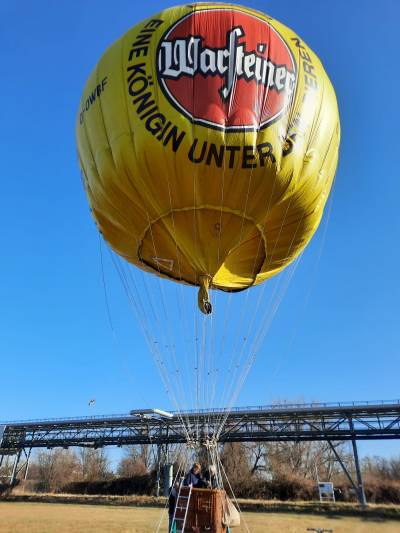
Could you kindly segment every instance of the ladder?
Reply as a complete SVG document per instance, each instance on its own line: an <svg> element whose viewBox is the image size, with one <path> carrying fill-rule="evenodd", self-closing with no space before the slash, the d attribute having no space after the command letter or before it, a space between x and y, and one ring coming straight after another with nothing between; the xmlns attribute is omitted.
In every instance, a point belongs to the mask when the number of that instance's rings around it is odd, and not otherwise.
<svg viewBox="0 0 400 533"><path fill-rule="evenodd" d="M192 490L192 485L187 486L181 485L177 496L175 508L173 518L171 530L169 533L172 533L174 525L176 525L176 533L184 533L185 526L188 512L189 506Z"/></svg>

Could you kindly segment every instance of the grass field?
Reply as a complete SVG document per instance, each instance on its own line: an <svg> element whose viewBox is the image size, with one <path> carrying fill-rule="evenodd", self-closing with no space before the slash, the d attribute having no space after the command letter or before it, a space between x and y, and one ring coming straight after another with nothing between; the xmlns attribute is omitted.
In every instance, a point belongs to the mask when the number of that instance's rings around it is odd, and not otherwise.
<svg viewBox="0 0 400 533"><path fill-rule="evenodd" d="M15 502L0 502L0 533L152 533L156 531L161 514L161 508L142 508L116 507L101 505L56 504ZM281 532L294 533L306 532L308 527L333 529L333 533L400 533L400 522L370 518L366 519L355 517L328 517L309 514L281 513L244 513L248 529L244 527L234 529L234 533L277 533ZM163 520L163 527L159 531L165 533L167 529Z"/></svg>

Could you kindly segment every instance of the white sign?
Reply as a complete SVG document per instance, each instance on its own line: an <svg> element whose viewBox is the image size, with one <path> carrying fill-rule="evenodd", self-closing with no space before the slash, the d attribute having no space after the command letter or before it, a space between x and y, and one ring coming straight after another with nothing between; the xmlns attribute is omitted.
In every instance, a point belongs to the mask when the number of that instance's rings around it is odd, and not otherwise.
<svg viewBox="0 0 400 533"><path fill-rule="evenodd" d="M329 482L318 482L318 486L319 492L320 501L331 501L335 502L335 498L334 491L333 483Z"/></svg>

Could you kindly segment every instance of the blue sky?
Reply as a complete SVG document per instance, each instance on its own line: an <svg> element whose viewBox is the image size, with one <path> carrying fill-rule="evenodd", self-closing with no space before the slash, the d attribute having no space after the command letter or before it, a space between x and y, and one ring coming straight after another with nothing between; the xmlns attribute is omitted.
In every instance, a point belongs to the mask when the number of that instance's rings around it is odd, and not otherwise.
<svg viewBox="0 0 400 533"><path fill-rule="evenodd" d="M104 269L114 331L110 327L105 301L97 230L92 222L80 179L74 135L75 114L86 78L104 49L137 21L175 3L166 1L44 1L30 2L2 0L0 7L1 82L1 192L0 229L3 256L0 265L0 355L1 359L0 420L126 412L142 405L170 406L139 329L129 312L120 284L104 249ZM400 215L398 205L400 193L397 126L399 119L398 23L400 6L396 0L382 0L377 14L375 2L320 1L310 0L266 1L246 0L246 5L263 10L295 30L321 58L337 92L342 128L340 159L330 212L301 261L258 358L236 404L243 405L267 404L277 400L331 401L389 399L398 398L400 369L399 286L398 280ZM397 451L398 445L376 445L377 451ZM95 396L97 405L89 409L87 401Z"/></svg>

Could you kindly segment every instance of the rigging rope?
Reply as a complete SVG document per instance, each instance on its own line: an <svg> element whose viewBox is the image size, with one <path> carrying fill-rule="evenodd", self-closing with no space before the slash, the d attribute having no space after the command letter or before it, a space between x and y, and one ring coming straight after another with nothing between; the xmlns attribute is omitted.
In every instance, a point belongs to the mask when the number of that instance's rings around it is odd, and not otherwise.
<svg viewBox="0 0 400 533"><path fill-rule="evenodd" d="M214 435L219 435L253 365L299 262L301 255L284 271L272 281L245 291L244 297L239 294L234 296L241 308L239 315L230 313L232 294L227 295L215 290L215 295L207 292L212 285L211 276L201 274L196 281L200 285L199 304L206 315L200 317L193 299L193 324L194 338L191 344L186 338L191 326L184 325L188 317L185 295L187 288L175 287L176 311L172 313L166 293L174 283L158 278L153 284L147 279L152 277L142 273L142 283L136 283L137 269L129 267L127 276L121 260L113 256L113 260L128 298L140 325L167 392L186 430L188 441L192 438L190 434L189 405L196 405L195 425L195 439L200 440L200 411L203 406L206 411L206 431L209 432L212 409L218 399L226 408L222 410L214 427ZM293 201L292 195L286 206L275 241L266 253L267 267L271 263ZM193 165L193 239L195 252L197 247L197 168ZM182 281L171 190L167 172L166 171L176 257L179 273L178 280ZM224 193L225 159L221 180L221 201L217 256L220 255ZM253 167L249 175L242 216L239 246L242 241L244 225L253 171ZM303 212L288 247L285 260L289 258L305 213ZM157 245L149 215L146 211L154 256L158 258ZM265 312L259 315L267 285L270 293ZM269 197L267 215L269 215L276 184L274 179ZM253 278L255 275L258 254L262 241L261 235L258 242L257 253L253 259ZM267 94L265 90L259 110L260 116ZM194 352L194 367L192 371L193 358L189 352L191 346ZM308 140L310 144L314 132L312 128ZM253 137L254 147L257 139L258 129ZM186 376L183 380L183 363L185 363ZM157 270L161 276L160 264L156 261ZM214 314L207 316L211 309L214 304ZM156 284L158 288L157 295L153 292ZM146 292L145 300L140 289ZM292 114L288 120L288 129L291 120Z"/></svg>

